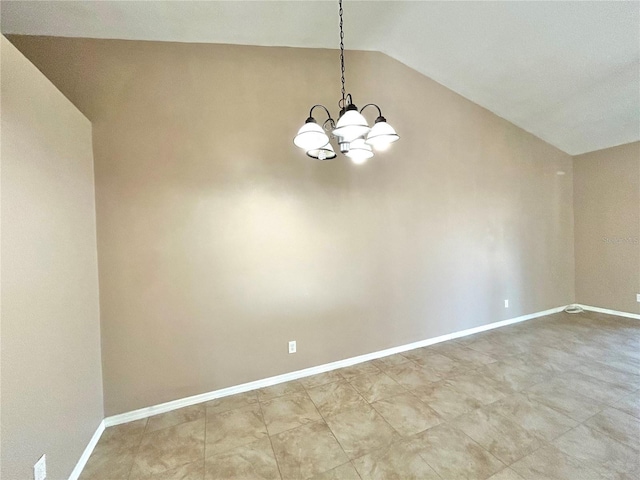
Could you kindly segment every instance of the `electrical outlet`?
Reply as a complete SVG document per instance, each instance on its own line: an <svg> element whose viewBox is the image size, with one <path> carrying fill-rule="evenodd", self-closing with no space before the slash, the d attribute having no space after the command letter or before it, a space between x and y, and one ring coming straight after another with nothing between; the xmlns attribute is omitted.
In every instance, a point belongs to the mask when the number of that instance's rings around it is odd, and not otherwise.
<svg viewBox="0 0 640 480"><path fill-rule="evenodd" d="M509 308L509 301L510 300L506 299L504 301L504 308Z"/></svg>
<svg viewBox="0 0 640 480"><path fill-rule="evenodd" d="M640 303L640 294L637 294L636 297L638 303Z"/></svg>
<svg viewBox="0 0 640 480"><path fill-rule="evenodd" d="M289 349L288 348L289 354L291 354L296 353L297 349L297 346L296 341L290 341L288 345Z"/></svg>
<svg viewBox="0 0 640 480"><path fill-rule="evenodd" d="M42 457L38 460L34 466L34 480L45 480L46 478L46 455L42 455Z"/></svg>

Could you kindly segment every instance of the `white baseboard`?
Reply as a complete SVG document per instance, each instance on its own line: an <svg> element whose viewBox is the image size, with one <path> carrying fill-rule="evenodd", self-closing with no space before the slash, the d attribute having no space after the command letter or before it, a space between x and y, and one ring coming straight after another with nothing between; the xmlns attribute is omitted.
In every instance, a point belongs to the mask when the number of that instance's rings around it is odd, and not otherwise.
<svg viewBox="0 0 640 480"><path fill-rule="evenodd" d="M69 480L77 480L79 477L87 462L105 429L105 422L106 421L102 420L93 435L73 470L69 477Z"/></svg>
<svg viewBox="0 0 640 480"><path fill-rule="evenodd" d="M618 316L639 320L640 320L640 314L635 314L627 312L620 311L591 306L579 304L576 304L585 310L590 311Z"/></svg>
<svg viewBox="0 0 640 480"><path fill-rule="evenodd" d="M259 380L172 401L105 418L99 425L70 476L68 480L77 480L106 427L112 426L144 418L227 396L266 387L349 366L379 358L471 335L563 311L566 306L562 306L551 309L488 324L424 340L330 363ZM640 320L640 315L631 313L578 304L585 310L625 317Z"/></svg>
<svg viewBox="0 0 640 480"><path fill-rule="evenodd" d="M551 309L488 324L408 344L334 362L263 379L172 401L104 418L104 423L106 427L112 426L148 417L219 398L262 388L314 375L383 357L458 338L505 326L544 316L562 311L566 306L562 306Z"/></svg>

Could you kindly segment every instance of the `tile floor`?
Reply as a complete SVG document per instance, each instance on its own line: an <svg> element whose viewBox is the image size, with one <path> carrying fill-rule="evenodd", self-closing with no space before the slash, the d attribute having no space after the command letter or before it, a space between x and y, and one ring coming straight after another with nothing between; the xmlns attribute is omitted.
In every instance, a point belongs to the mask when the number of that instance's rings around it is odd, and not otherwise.
<svg viewBox="0 0 640 480"><path fill-rule="evenodd" d="M221 479L357 479L592 480L637 480L640 476L640 321L588 312L577 316L561 313L284 384L213 401L106 429L84 470L80 479L216 480Z"/></svg>

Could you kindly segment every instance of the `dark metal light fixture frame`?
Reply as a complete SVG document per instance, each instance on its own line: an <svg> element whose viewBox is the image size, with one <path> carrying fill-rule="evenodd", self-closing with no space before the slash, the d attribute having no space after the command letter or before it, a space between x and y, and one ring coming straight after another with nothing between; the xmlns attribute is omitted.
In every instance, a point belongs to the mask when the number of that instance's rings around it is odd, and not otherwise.
<svg viewBox="0 0 640 480"><path fill-rule="evenodd" d="M330 160L337 156L330 142L332 138L336 138L340 151L344 154L351 157L354 163L362 163L373 155L372 146L381 151L400 138L395 131L386 121L379 106L373 103L366 104L360 111L353 102L352 95L346 92L345 83L343 12L342 0L339 0L340 37L341 91L342 96L338 103L340 109L337 123L333 118L329 110L321 104L317 104L310 108L309 116L294 139L296 146L304 149L309 157L321 160ZM378 114L372 129L368 124L362 113L367 107L376 107ZM320 107L326 113L327 119L319 126L313 115L313 110ZM357 142L358 148L351 149L352 142Z"/></svg>

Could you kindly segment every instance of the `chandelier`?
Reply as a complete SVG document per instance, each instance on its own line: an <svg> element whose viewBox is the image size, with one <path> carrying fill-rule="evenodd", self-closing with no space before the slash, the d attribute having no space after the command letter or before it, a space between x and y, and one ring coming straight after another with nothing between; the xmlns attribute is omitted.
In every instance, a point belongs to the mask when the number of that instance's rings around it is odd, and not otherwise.
<svg viewBox="0 0 640 480"><path fill-rule="evenodd" d="M392 142L398 141L399 137L393 128L387 122L377 104L369 103L359 110L353 102L351 94L346 92L345 86L343 14L342 0L339 0L340 36L340 59L341 67L342 97L338 103L340 110L337 124L333 119L328 109L322 105L317 104L310 109L309 116L294 138L294 144L304 150L309 157L320 160L331 160L337 156L330 139L335 139L341 152L357 164L361 164L374 155L373 149L379 151L386 150ZM378 115L372 128L361 113L369 107L376 107ZM328 118L320 126L312 115L316 108L323 110Z"/></svg>

